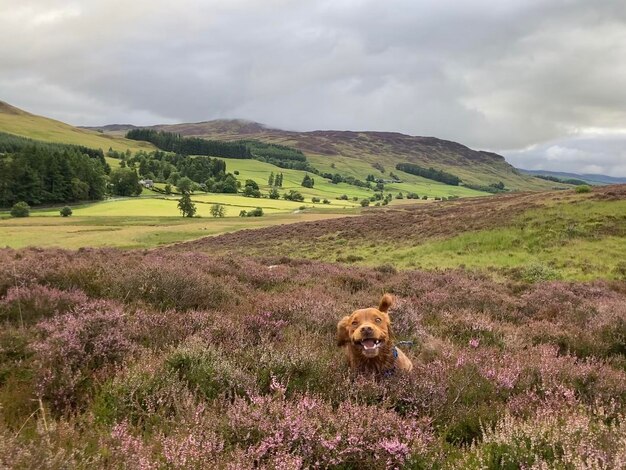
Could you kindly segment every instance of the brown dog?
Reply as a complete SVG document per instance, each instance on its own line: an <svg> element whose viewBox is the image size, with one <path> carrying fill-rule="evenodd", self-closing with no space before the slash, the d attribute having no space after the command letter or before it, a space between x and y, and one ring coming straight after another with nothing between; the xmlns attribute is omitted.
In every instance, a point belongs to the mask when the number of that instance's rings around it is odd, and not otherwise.
<svg viewBox="0 0 626 470"><path fill-rule="evenodd" d="M389 374L397 370L408 372L412 370L413 365L406 355L394 345L390 319L387 312L393 303L393 297L386 293L381 299L379 307L356 310L350 315L343 318L337 325L337 345L345 348L349 364L353 370Z"/></svg>

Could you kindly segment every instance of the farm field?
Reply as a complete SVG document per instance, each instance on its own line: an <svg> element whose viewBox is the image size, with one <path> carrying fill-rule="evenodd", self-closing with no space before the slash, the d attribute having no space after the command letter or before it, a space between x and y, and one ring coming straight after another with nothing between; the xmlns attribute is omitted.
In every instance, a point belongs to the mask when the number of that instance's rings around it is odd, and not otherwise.
<svg viewBox="0 0 626 470"><path fill-rule="evenodd" d="M0 219L0 247L21 248L31 246L74 249L92 247L149 248L237 230L258 228L276 224L285 224L303 221L312 221L335 217L345 217L345 213L337 214L330 211L320 212L305 212L297 214L274 213L261 217L239 218L214 218L209 216L201 218L190 218L159 216L107 216L103 214L96 216L74 216L67 218L59 217L58 210L48 216L33 216L23 219Z"/></svg>

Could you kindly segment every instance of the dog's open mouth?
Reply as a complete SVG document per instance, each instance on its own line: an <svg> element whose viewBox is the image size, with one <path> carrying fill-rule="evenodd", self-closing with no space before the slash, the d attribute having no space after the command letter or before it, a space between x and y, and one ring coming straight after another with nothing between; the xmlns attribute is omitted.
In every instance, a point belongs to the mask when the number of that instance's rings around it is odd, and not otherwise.
<svg viewBox="0 0 626 470"><path fill-rule="evenodd" d="M359 344L363 347L364 351L373 351L380 347L383 343L383 341L378 339L371 338L367 338L358 342L357 344Z"/></svg>

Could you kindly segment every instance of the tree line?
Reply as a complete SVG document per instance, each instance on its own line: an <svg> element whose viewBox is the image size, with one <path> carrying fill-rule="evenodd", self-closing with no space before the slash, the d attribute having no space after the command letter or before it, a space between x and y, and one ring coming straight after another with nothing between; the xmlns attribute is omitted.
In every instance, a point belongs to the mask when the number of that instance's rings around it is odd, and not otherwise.
<svg viewBox="0 0 626 470"><path fill-rule="evenodd" d="M77 146L45 143L6 134L0 132L0 207L9 207L17 202L22 201L32 205L60 203L88 200L103 200L106 190L106 175L110 170L104 159L103 151Z"/></svg>
<svg viewBox="0 0 626 470"><path fill-rule="evenodd" d="M548 175L533 175L534 177L545 180L560 183L573 185L578 186L585 185L589 184L586 181L574 178L559 178L554 176Z"/></svg>
<svg viewBox="0 0 626 470"><path fill-rule="evenodd" d="M151 129L131 129L126 133L126 138L134 140L150 142L160 149L165 151L172 152L184 155L198 155L213 156L229 158L248 159L252 158L250 150L243 142L224 142L220 141L203 139L194 137L184 137L179 134L163 131L158 131Z"/></svg>
<svg viewBox="0 0 626 470"><path fill-rule="evenodd" d="M199 155L243 159L254 159L272 164L282 168L293 169L315 172L301 151L287 146L262 142L254 140L243 140L226 142L192 137L184 137L179 134L165 131L157 131L153 129L132 129L127 132L126 137L130 139L150 142L161 150L186 155Z"/></svg>
<svg viewBox="0 0 626 470"><path fill-rule="evenodd" d="M138 173L141 177L158 182L166 182L176 186L182 178L188 178L206 191L218 193L236 193L238 188L236 178L226 171L226 164L224 160L203 156L197 156L193 157L179 154L168 153L159 151L148 153L142 151L129 158L122 161L122 166L127 165L133 168L137 168Z"/></svg>
<svg viewBox="0 0 626 470"><path fill-rule="evenodd" d="M449 185L458 186L461 181L459 177L450 173L432 168L425 168L413 163L398 163L395 168L398 170L418 176L444 183Z"/></svg>

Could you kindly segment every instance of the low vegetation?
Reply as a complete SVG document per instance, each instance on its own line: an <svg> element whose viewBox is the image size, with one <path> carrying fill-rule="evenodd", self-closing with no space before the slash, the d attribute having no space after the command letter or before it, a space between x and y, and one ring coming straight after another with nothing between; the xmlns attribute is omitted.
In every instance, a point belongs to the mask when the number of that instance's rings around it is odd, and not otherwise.
<svg viewBox="0 0 626 470"><path fill-rule="evenodd" d="M43 467L183 468L211 466L215 468L313 468L471 468L619 468L626 459L624 440L626 290L623 282L572 283L560 281L503 284L461 271L431 273L396 270L388 264L366 269L275 257L260 261L244 258L216 258L192 252L184 253L97 251L4 250L0 252L0 437L0 465L21 468ZM416 364L415 374L381 379L351 375L334 343L335 322L353 309L375 304L381 292L393 292L398 301L391 314L397 339L413 342L404 348Z"/></svg>
<svg viewBox="0 0 626 470"><path fill-rule="evenodd" d="M416 206L395 206L384 212L368 209L361 217L330 220L302 225L268 227L255 233L234 233L181 245L180 250L192 249L224 254L237 252L240 246L246 246L246 253L261 255L290 253L294 256L327 261L342 261L352 259L361 264L372 265L389 263L399 268L465 268L489 271L497 277L504 275L523 279L542 265L544 272L563 279L594 279L600 277L619 278L619 262L626 257L626 246L623 241L626 231L626 186L609 186L580 194L574 191L531 194L513 194L467 200L456 200ZM365 208L373 204L368 198L360 202Z"/></svg>

